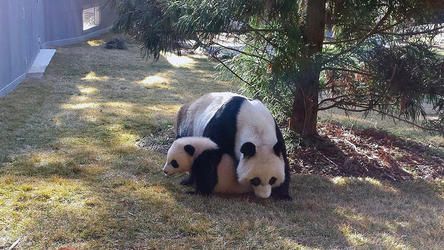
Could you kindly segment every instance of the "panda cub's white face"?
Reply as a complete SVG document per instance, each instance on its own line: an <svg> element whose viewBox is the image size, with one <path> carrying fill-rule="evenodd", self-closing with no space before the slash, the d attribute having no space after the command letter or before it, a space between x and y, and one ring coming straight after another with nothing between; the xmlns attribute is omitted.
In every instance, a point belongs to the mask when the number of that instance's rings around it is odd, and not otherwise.
<svg viewBox="0 0 444 250"><path fill-rule="evenodd" d="M241 151L242 155L238 166L237 171L239 182L244 185L250 184L252 187L256 196L263 198L268 198L271 194L272 188L280 186L285 181L285 163L282 156L280 147L279 149L277 145L267 145L257 146L250 142L242 144Z"/></svg>
<svg viewBox="0 0 444 250"><path fill-rule="evenodd" d="M163 168L163 172L167 175L172 175L178 173L186 172L190 171L193 161L193 156L195 149L192 145L188 144L183 144L180 140L176 140L172 145L168 151L167 156L167 160Z"/></svg>
<svg viewBox="0 0 444 250"><path fill-rule="evenodd" d="M172 175L178 173L188 172L191 171L191 168L196 156L200 155L204 150L213 149L217 148L216 144L208 138L202 137L184 137L178 139L174 141L172 145L169 149L167 155L167 160L163 168L163 172L167 175Z"/></svg>

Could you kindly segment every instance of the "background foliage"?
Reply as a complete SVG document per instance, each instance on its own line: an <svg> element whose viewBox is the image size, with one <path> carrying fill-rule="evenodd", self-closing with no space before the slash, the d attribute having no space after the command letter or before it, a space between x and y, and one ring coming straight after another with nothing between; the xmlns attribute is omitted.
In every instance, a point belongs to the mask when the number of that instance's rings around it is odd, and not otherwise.
<svg viewBox="0 0 444 250"><path fill-rule="evenodd" d="M321 97L315 108L321 110L333 108L356 112L375 111L394 118L414 121L424 115L423 102L428 102L441 112L444 94L443 57L436 54L432 42L434 37L443 30L443 16L444 4L432 1L396 0L338 0L320 1L325 11L310 11L309 1L277 0L260 1L176 0L113 0L120 16L115 26L116 30L125 32L142 42L145 55L158 59L161 52L172 51L179 53L185 47L215 48L236 51L234 58L221 58L212 53L229 75L242 80L248 93L267 102L281 121L295 114L292 108L297 91L306 88L304 66L308 63L317 71L321 73L316 87ZM326 34L334 34L324 38L321 45L309 43L311 33L307 34L310 17L324 14ZM242 45L241 49L224 45L221 41L228 38Z"/></svg>

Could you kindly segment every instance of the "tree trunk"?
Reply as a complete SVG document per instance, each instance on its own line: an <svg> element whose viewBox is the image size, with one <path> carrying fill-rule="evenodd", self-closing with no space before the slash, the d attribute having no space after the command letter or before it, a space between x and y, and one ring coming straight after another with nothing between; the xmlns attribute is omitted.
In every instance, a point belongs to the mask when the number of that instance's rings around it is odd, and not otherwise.
<svg viewBox="0 0 444 250"><path fill-rule="evenodd" d="M289 124L291 129L306 138L317 136L317 120L318 104L319 78L321 69L319 64L316 60L316 55L322 51L322 46L324 37L325 21L326 0L302 0L299 7L302 16L300 26L303 32L303 37L305 45L302 50L302 60L299 61L299 70L297 78L295 82L296 86L296 94L294 98L292 114Z"/></svg>
<svg viewBox="0 0 444 250"><path fill-rule="evenodd" d="M298 78L298 85L296 95L294 96L293 105L292 116L290 119L290 128L300 134L304 138L316 136L317 134L317 121L318 103L319 81L319 75L320 71L314 68L313 65L309 65L311 69L305 69Z"/></svg>

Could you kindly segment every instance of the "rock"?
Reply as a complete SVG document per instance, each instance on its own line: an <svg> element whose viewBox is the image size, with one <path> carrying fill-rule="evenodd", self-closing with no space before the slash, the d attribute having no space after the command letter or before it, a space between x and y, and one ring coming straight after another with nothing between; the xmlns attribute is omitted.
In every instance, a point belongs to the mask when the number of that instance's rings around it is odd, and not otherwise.
<svg viewBox="0 0 444 250"><path fill-rule="evenodd" d="M127 46L125 40L121 38L115 38L105 43L104 48L109 49L115 49L126 50L127 48Z"/></svg>

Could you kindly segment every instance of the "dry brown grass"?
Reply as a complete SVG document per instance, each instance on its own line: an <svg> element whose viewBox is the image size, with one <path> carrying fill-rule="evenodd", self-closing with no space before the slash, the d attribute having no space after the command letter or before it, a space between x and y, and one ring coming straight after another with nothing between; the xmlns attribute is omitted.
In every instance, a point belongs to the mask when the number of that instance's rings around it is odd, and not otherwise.
<svg viewBox="0 0 444 250"><path fill-rule="evenodd" d="M378 114L373 112L366 115L363 113L346 113L340 110L334 109L323 111L320 112L320 117L322 122L338 122L350 129L355 128L361 129L370 128L382 130L406 140L410 140L430 146L430 149L438 151L442 154L444 154L444 137L436 133L430 133L406 123L387 117L382 117ZM417 123L421 123L421 120L418 120Z"/></svg>
<svg viewBox="0 0 444 250"><path fill-rule="evenodd" d="M141 59L136 45L131 44L128 51L110 51L86 44L59 49L44 79L25 82L13 93L0 101L0 248L9 246L20 237L19 249L54 249L64 246L72 246L79 249L212 248L280 248L284 249L307 248L441 248L444 244L444 182L406 182L398 184L358 178L328 178L316 176L293 176L291 191L295 200L291 202L278 202L271 200L258 200L251 196L229 197L214 196L209 198L187 195L179 184L179 178L165 178L160 171L165 155L154 150L142 150L135 146L137 140L148 135L155 136L171 129L176 111L181 104L207 92L236 89L233 85L214 79L212 62L200 57L185 57L169 62L164 58L154 64Z"/></svg>

